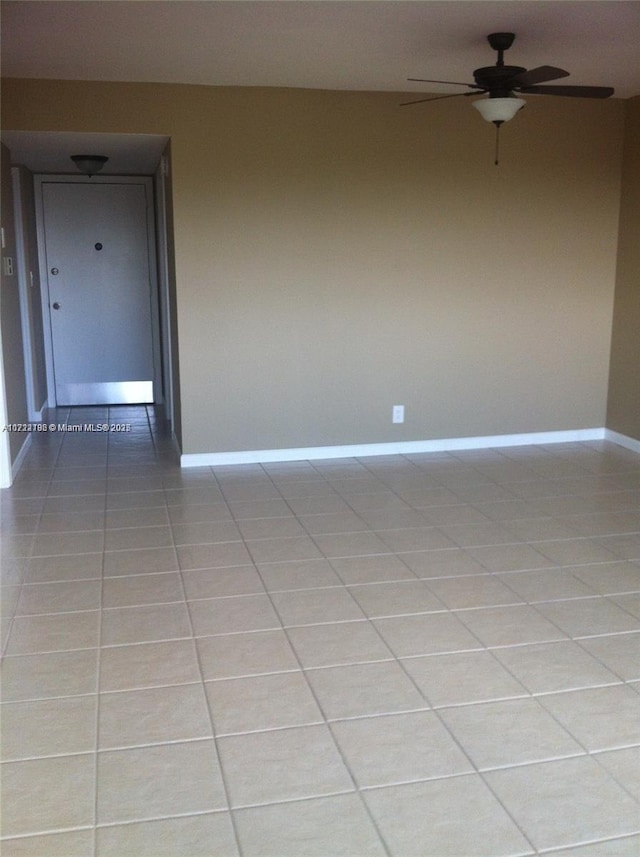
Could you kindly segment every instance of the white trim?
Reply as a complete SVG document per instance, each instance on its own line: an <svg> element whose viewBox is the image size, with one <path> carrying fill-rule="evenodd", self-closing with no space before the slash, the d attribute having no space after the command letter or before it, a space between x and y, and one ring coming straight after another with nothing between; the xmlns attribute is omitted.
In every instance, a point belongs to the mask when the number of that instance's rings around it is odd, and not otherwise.
<svg viewBox="0 0 640 857"><path fill-rule="evenodd" d="M32 443L32 434L27 433L25 440L12 465L12 478L15 479L24 461L24 459Z"/></svg>
<svg viewBox="0 0 640 857"><path fill-rule="evenodd" d="M159 326L161 327L160 344L162 359L162 386L164 395L165 413L172 430L175 424L173 384L173 354L171 334L171 326L170 280L168 252L167 213L167 202L166 183L169 172L169 164L167 155L163 154L154 177L156 196L155 203L157 255L158 259L157 271L158 297L160 316Z"/></svg>
<svg viewBox="0 0 640 857"><path fill-rule="evenodd" d="M605 428L586 429L458 438L336 446L227 452L186 454L181 455L180 462L182 468L239 464L361 457L492 448L601 440L605 438Z"/></svg>
<svg viewBox="0 0 640 857"><path fill-rule="evenodd" d="M25 246L22 198L22 182L19 167L11 167L14 208L16 251L16 264L19 289L21 323L25 370L25 383L28 417L31 422L35 422L37 418L36 404L34 397L35 384L34 379L31 327L31 314L29 306L29 285L27 281L27 270L28 266Z"/></svg>
<svg viewBox="0 0 640 857"><path fill-rule="evenodd" d="M13 479L10 446L10 437L8 432L3 430L7 423L8 416L4 369L4 354L2 346L2 331L0 325L0 439L0 488L7 488L12 485Z"/></svg>
<svg viewBox="0 0 640 857"><path fill-rule="evenodd" d="M640 453L640 440L628 436L609 429L605 429L605 439L616 444L626 448L636 453Z"/></svg>

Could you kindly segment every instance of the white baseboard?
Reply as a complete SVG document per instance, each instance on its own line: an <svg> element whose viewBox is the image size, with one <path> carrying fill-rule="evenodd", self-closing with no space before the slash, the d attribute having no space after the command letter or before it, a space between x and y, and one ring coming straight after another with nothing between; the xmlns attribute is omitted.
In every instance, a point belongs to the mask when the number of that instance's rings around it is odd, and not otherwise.
<svg viewBox="0 0 640 857"><path fill-rule="evenodd" d="M592 441L605 439L607 430L603 428L584 429L488 436L383 443L284 449L271 449L209 453L181 454L180 463L182 468L257 463L263 463L360 457L480 449L528 445Z"/></svg>
<svg viewBox="0 0 640 857"><path fill-rule="evenodd" d="M609 429L605 429L605 439L616 444L626 448L637 453L640 453L640 440L627 436Z"/></svg>
<svg viewBox="0 0 640 857"><path fill-rule="evenodd" d="M32 435L28 432L25 437L25 440L21 448L12 464L11 473L12 471L12 481L15 479L23 463L32 442Z"/></svg>

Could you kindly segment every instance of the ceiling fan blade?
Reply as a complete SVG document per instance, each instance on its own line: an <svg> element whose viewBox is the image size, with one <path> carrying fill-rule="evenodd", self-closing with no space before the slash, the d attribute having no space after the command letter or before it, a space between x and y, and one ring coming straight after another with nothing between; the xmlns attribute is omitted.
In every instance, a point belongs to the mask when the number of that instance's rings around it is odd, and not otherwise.
<svg viewBox="0 0 640 857"><path fill-rule="evenodd" d="M610 87L576 86L566 86L562 85L554 86L546 86L527 86L520 88L520 92L527 94L533 94L550 95L574 97L597 98L608 98L614 94L614 89Z"/></svg>
<svg viewBox="0 0 640 857"><path fill-rule="evenodd" d="M542 66L517 74L504 83L519 87L532 85L565 77L569 75L569 72L559 68L548 66Z"/></svg>
<svg viewBox="0 0 640 857"><path fill-rule="evenodd" d="M411 78L406 79L415 82L423 82L443 84L464 86L469 87L475 88L479 88L476 84L464 83L460 82L437 80L423 79Z"/></svg>
<svg viewBox="0 0 640 857"><path fill-rule="evenodd" d="M429 97L402 103L398 106L408 106L421 103L437 100L475 95L479 94L476 92L466 92L464 93L459 93Z"/></svg>

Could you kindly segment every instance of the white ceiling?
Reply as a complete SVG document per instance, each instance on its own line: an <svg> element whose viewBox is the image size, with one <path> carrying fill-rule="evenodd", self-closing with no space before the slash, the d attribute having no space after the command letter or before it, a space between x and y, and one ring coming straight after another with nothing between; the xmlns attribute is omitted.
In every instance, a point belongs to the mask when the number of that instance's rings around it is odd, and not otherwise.
<svg viewBox="0 0 640 857"><path fill-rule="evenodd" d="M516 42L505 58L508 63L530 68L547 63L570 71L566 84L614 86L616 97L628 98L640 94L640 2L605 0L413 0L156 0L3 0L2 5L2 76L17 77L181 83L232 86L274 86L348 90L451 93L465 90L451 85L407 83L408 76L470 82L474 68L494 64L496 57L485 36L496 31L516 32ZM26 163L25 135L14 135L12 153ZM39 135L51 159L55 142L47 135ZM116 150L128 141L109 137ZM138 154L145 150L144 140L139 140ZM78 147L71 138L61 142ZM148 171L130 167L126 172ZM37 150L28 155L37 161Z"/></svg>
<svg viewBox="0 0 640 857"><path fill-rule="evenodd" d="M495 63L495 56L485 40L488 32L511 30L518 36L507 60L528 68L544 64L559 66L572 72L566 83L615 86L617 95L624 98L640 94L640 2L562 0L555 2L520 0L445 0L441 2L390 0L213 0L121 0L117 2L86 0L8 0L2 3L3 75L19 77L140 81L242 86L276 86L333 89L404 91L420 88L406 82L407 76L470 81L473 68Z"/></svg>

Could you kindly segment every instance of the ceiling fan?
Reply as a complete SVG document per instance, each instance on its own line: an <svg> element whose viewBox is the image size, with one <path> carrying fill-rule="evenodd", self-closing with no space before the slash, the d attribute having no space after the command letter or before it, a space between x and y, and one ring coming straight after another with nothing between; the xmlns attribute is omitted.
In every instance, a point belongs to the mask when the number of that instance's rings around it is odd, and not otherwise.
<svg viewBox="0 0 640 857"><path fill-rule="evenodd" d="M498 53L496 65L476 69L473 73L475 83L409 78L413 82L448 84L468 87L472 91L423 98L402 103L401 106L405 106L449 98L487 94L489 98L476 100L473 104L485 120L493 123L499 132L499 126L513 118L526 102L518 94L530 94L593 98L607 98L614 94L613 87L591 86L544 85L549 81L557 80L569 76L569 72L552 66L544 65L528 70L521 66L504 65L504 52L512 46L515 38L515 33L500 32L491 34L487 38L491 48ZM496 164L498 163L497 154L498 137L496 135Z"/></svg>

